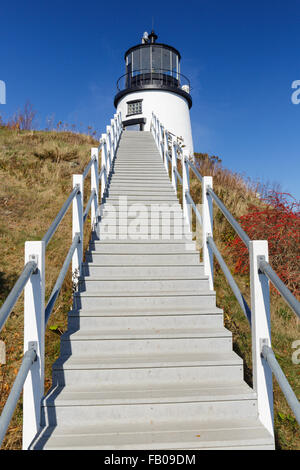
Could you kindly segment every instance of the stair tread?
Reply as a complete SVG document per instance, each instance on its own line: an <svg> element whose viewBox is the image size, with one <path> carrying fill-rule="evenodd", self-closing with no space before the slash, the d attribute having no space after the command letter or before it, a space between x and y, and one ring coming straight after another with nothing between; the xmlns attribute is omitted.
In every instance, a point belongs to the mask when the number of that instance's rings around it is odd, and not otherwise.
<svg viewBox="0 0 300 470"><path fill-rule="evenodd" d="M139 329L136 330L128 328L128 330L103 330L99 331L95 330L88 330L68 331L62 335L61 340L63 341L68 340L75 341L103 339L103 340L112 339L134 339L138 340L149 339L159 339L166 338L164 339L183 338L200 338L223 337L231 337L232 335L230 331L223 327L218 328L188 329L163 329L151 331L147 330Z"/></svg>
<svg viewBox="0 0 300 470"><path fill-rule="evenodd" d="M113 244L121 244L119 245L128 244L155 244L153 245L159 244L157 245L164 244L162 245L169 244L185 244L186 242L187 241L181 239L177 240L166 240L162 239L158 240L133 240L129 238L128 239L116 240L95 240L90 243L98 245ZM199 262L200 265L203 266L203 262Z"/></svg>
<svg viewBox="0 0 300 470"><path fill-rule="evenodd" d="M120 315L125 316L130 316L135 315L140 316L151 315L155 316L174 315L172 316L181 315L209 315L214 314L221 315L223 314L223 310L217 307L196 308L184 309L171 309L173 310L159 308L158 310L153 309L153 307L145 308L137 307L128 311L120 305L119 309L114 309L110 311L105 312L105 314L96 309L94 310L74 309L68 312L70 316L106 316L111 315L116 316Z"/></svg>
<svg viewBox="0 0 300 470"><path fill-rule="evenodd" d="M116 297L120 298L125 297L166 297L195 296L215 296L215 291L207 290L206 292L205 290L196 292L194 291L183 291L174 290L170 291L163 291L152 293L154 292L147 292L147 291L139 293L140 292L134 293L126 292L118 293L118 292L111 294L112 293L94 292L75 292L74 295L78 297L100 297L98 298L105 297Z"/></svg>
<svg viewBox="0 0 300 470"><path fill-rule="evenodd" d="M154 353L150 358L148 354L142 355L130 355L124 354L120 355L100 356L76 356L76 359L72 356L60 356L54 364L54 369L86 369L109 369L124 368L128 369L139 368L166 367L184 367L215 365L221 366L232 365L242 365L244 361L235 353L232 351L229 352L215 353L186 353L169 355Z"/></svg>
<svg viewBox="0 0 300 470"><path fill-rule="evenodd" d="M52 389L43 400L43 406L83 406L116 404L170 402L203 401L208 402L212 401L241 400L249 399L253 400L256 396L255 392L246 384L241 381L240 383L232 383L215 386L211 384L202 384L197 386L188 384L174 385L171 390L168 386L161 387L157 386L153 388L148 386L143 389L139 385L123 387L114 387L114 389L103 389L103 387L92 387L80 388L59 386Z"/></svg>
<svg viewBox="0 0 300 470"><path fill-rule="evenodd" d="M236 447L248 448L258 446L262 447L273 448L273 442L272 437L261 424L258 419L250 418L237 420L219 420L206 422L197 420L181 423L180 430L177 423L168 422L157 424L145 424L133 423L125 426L105 426L105 429L100 425L82 426L84 425L72 426L50 427L44 430L34 448L64 449L147 449L210 449Z"/></svg>
<svg viewBox="0 0 300 470"><path fill-rule="evenodd" d="M200 275L196 274L198 275L194 277L185 276L187 277L175 277L171 275L167 277L155 277L151 276L147 277L141 277L143 276L137 277L131 276L128 278L123 278L117 276L109 279L95 276L84 276L77 278L81 281L90 282L96 281L100 281L104 283L114 281L133 281L137 282L152 281L159 281L163 280L170 281L187 281L191 280L196 281L208 280L208 276Z"/></svg>

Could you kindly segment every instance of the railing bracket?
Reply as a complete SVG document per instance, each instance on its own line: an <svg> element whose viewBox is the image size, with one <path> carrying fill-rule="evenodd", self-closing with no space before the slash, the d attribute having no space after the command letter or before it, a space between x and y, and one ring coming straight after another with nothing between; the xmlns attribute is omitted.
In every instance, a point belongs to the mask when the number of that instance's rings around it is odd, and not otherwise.
<svg viewBox="0 0 300 470"><path fill-rule="evenodd" d="M36 263L37 267L33 270L32 274L34 274L34 275L38 273L38 255L32 254L30 255L29 256L29 261L32 261Z"/></svg>
<svg viewBox="0 0 300 470"><path fill-rule="evenodd" d="M259 263L266 260L264 255L260 255L258 256L257 257L257 262L258 270L259 274L264 274L262 270L261 270L259 266L261 264Z"/></svg>
<svg viewBox="0 0 300 470"><path fill-rule="evenodd" d="M35 351L36 355L34 361L34 362L37 361L37 353L38 343L35 341L32 341L28 342L28 350L32 350Z"/></svg>
<svg viewBox="0 0 300 470"><path fill-rule="evenodd" d="M269 339L267 338L260 338L260 351L262 356L263 347L266 346L270 346Z"/></svg>

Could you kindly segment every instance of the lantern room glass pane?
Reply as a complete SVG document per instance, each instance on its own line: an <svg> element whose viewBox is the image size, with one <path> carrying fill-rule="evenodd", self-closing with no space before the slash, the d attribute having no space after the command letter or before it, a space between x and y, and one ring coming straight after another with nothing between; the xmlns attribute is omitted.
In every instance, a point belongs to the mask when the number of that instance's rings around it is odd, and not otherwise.
<svg viewBox="0 0 300 470"><path fill-rule="evenodd" d="M173 51L172 53L172 70L173 74L172 74L175 78L177 75L178 70L177 67L177 56Z"/></svg>
<svg viewBox="0 0 300 470"><path fill-rule="evenodd" d="M132 68L132 55L131 53L127 56L126 63L126 72L127 74L131 74Z"/></svg>
<svg viewBox="0 0 300 470"><path fill-rule="evenodd" d="M141 67L140 66L140 49L136 49L138 50L134 50L132 54L132 68L133 72L138 71L139 71Z"/></svg>
<svg viewBox="0 0 300 470"><path fill-rule="evenodd" d="M152 67L154 71L160 71L162 67L161 60L161 47L157 47L152 46Z"/></svg>
<svg viewBox="0 0 300 470"><path fill-rule="evenodd" d="M151 68L150 59L150 47L145 47L141 48L141 53L140 62L142 73L147 72L149 72Z"/></svg>
<svg viewBox="0 0 300 470"><path fill-rule="evenodd" d="M168 74L170 72L171 68L171 53L169 49L162 48L162 68L164 72Z"/></svg>

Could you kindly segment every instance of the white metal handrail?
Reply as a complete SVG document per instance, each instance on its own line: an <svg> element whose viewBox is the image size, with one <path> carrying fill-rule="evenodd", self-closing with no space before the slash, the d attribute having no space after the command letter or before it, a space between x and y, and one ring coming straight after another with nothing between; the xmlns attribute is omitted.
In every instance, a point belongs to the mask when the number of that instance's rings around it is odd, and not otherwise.
<svg viewBox="0 0 300 470"><path fill-rule="evenodd" d="M10 293L0 309L0 332L4 325L16 303L24 289L25 286L31 275L36 269L37 265L35 261L28 261L25 265L23 270Z"/></svg>
<svg viewBox="0 0 300 470"><path fill-rule="evenodd" d="M27 449L39 430L41 409L41 401L44 394L44 354L45 328L59 294L69 267L72 261L72 276L76 284L81 273L83 256L83 227L90 210L91 212L91 226L94 230L97 219L98 208L107 185L112 163L115 157L122 130L121 113L115 115L110 124L106 129L106 134L102 134L99 147L91 148L91 159L81 175L73 175L73 188L71 192L42 240L25 243L25 266L20 276L0 310L0 329L4 325L20 295L24 289L24 355L22 363L0 418L0 447L5 435L23 387L23 449ZM72 242L45 309L45 252L46 248L68 210L72 203ZM91 170L91 193L85 211L83 207L83 189L84 181ZM102 168L99 174L99 155L101 151L101 158ZM101 181L101 197L99 197L100 179Z"/></svg>
<svg viewBox="0 0 300 470"><path fill-rule="evenodd" d="M172 183L177 194L177 181L174 177L179 177L177 166L177 153L181 151L182 173L181 183L182 187L182 200L184 216L187 222L191 227L191 212L188 205L193 209L198 221L202 224L203 239L202 243L204 270L209 279L210 289L213 289L213 256L215 255L226 278L251 326L252 342L253 384L257 394L259 418L272 435L274 435L272 372L276 378L299 424L300 424L300 404L278 363L271 347L271 336L269 280L272 282L295 313L300 317L300 305L297 300L282 282L278 276L268 263L268 241L251 240L215 193L213 189L213 178L209 176L202 176L191 160L191 156L184 153L179 146L175 147L175 136L171 134L172 170ZM231 273L213 240L213 200L249 250L250 272L251 311ZM189 169L191 169L202 184L202 214L201 216L190 194L189 185ZM158 149L163 159L166 148L162 135L168 134L155 114L152 113L151 130Z"/></svg>

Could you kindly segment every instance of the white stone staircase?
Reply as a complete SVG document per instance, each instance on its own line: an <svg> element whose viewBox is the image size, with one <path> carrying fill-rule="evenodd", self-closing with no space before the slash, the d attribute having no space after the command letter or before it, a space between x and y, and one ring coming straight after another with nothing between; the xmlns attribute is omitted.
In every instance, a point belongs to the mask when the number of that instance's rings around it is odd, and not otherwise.
<svg viewBox="0 0 300 470"><path fill-rule="evenodd" d="M61 337L61 353L53 368L53 386L43 401L42 430L32 445L34 449L274 449L273 438L258 421L256 394L243 380L243 360L232 351L232 335L223 325L223 313L216 305L215 292L211 291L190 232L177 238L178 224L171 224L170 237L166 237L167 219L150 219L145 212L155 203L173 207L172 221L179 221L184 228L182 211L158 152L152 135L148 132L127 132L122 135L108 191L101 209L98 225L86 254L78 291L74 296L74 308L70 311L68 331ZM144 213L139 213L140 228L146 237L137 239L126 234L124 196L127 196L127 210L132 210L131 204L143 204ZM134 218L129 215L129 226L134 230ZM124 205L119 209L119 195Z"/></svg>

